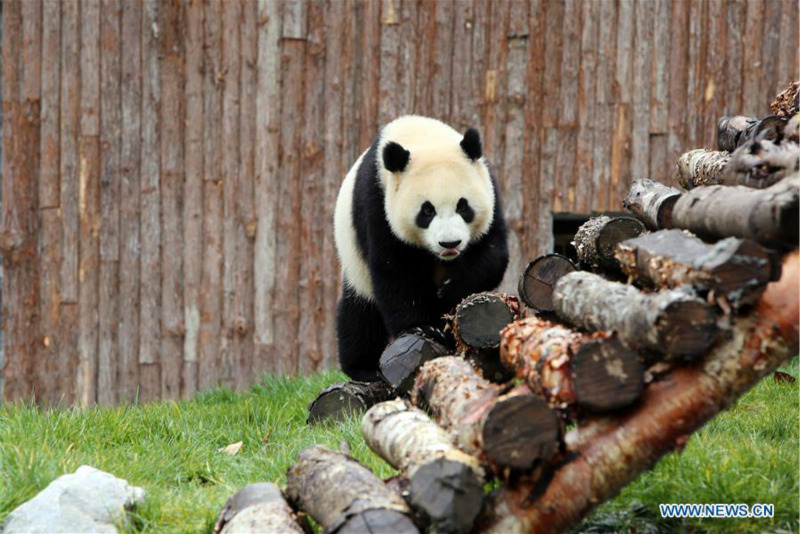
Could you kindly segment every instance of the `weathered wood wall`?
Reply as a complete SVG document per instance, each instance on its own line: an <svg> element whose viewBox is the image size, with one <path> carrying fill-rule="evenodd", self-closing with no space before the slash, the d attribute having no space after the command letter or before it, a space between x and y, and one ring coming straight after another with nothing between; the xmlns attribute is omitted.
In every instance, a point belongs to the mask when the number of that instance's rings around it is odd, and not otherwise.
<svg viewBox="0 0 800 534"><path fill-rule="evenodd" d="M2 202L4 397L105 403L185 396L214 385L245 386L265 372L305 373L335 365L335 311L339 280L332 237L332 209L342 175L373 138L379 125L404 112L431 115L461 128L478 126L499 178L511 229L513 259L506 286L511 287L523 261L551 248L551 213L615 209L632 178L648 175L665 180L681 150L713 144L715 122L723 113L766 114L772 95L797 74L798 12L796 0L536 0L524 1L454 0L225 0L6 0L2 7L3 109Z"/></svg>

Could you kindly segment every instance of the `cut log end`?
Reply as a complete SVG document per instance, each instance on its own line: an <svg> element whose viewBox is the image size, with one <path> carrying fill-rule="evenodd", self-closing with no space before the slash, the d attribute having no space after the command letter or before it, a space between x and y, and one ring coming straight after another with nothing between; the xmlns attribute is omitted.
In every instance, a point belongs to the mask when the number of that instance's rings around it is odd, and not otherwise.
<svg viewBox="0 0 800 534"><path fill-rule="evenodd" d="M697 299L688 298L674 300L667 304L663 310L660 320L659 340L664 352L672 357L684 359L690 359L704 354L715 341L717 334L717 316L714 309Z"/></svg>
<svg viewBox="0 0 800 534"><path fill-rule="evenodd" d="M553 312L553 305L552 295L555 283L563 276L578 269L567 257L557 254L549 254L540 257L529 263L522 274L518 287L520 297L526 305L535 310L542 312Z"/></svg>
<svg viewBox="0 0 800 534"><path fill-rule="evenodd" d="M352 516L338 529L328 534L419 534L419 531L410 519L405 515L396 511L387 509L372 509Z"/></svg>
<svg viewBox="0 0 800 534"><path fill-rule="evenodd" d="M429 463L417 469L410 481L410 504L417 510L421 510L437 532L456 534L469 531L482 506L484 497L483 487L474 470L465 464L442 458Z"/></svg>
<svg viewBox="0 0 800 534"><path fill-rule="evenodd" d="M580 406L589 410L600 412L613 410L628 406L640 398L644 385L644 369L638 355L614 338L594 340L584 343L572 360L572 369L575 393Z"/></svg>
<svg viewBox="0 0 800 534"><path fill-rule="evenodd" d="M629 217L620 217L611 220L603 226L598 235L596 244L600 266L605 269L614 270L620 268L615 256L616 245L628 239L637 237L646 231L644 225L636 219Z"/></svg>
<svg viewBox="0 0 800 534"><path fill-rule="evenodd" d="M547 461L557 452L561 438L561 424L555 411L551 410L543 400L536 396L511 393L499 398L486 416L482 437L485 450L489 459L496 464L522 470L532 468L539 461Z"/></svg>
<svg viewBox="0 0 800 534"><path fill-rule="evenodd" d="M381 356L379 366L383 377L396 388L398 393L408 393L412 387L417 370L427 361L443 355L448 352L445 346L418 331L413 331L402 334L386 347Z"/></svg>
<svg viewBox="0 0 800 534"><path fill-rule="evenodd" d="M391 385L384 382L358 382L352 381L333 385L322 391L309 405L309 413L307 421L309 424L322 422L326 420L335 421L342 421L355 414L361 413L376 403L390 399L395 394Z"/></svg>
<svg viewBox="0 0 800 534"><path fill-rule="evenodd" d="M515 319L516 313L502 296L485 293L466 298L457 308L453 323L456 336L458 341L472 348L483 349L497 347L500 342L500 331Z"/></svg>

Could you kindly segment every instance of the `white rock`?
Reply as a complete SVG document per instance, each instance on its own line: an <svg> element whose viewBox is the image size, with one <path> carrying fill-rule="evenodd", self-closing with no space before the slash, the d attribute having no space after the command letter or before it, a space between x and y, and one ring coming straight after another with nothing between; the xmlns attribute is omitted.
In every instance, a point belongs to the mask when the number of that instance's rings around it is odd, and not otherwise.
<svg viewBox="0 0 800 534"><path fill-rule="evenodd" d="M52 482L32 499L17 508L8 516L2 534L82 534L86 533L117 534L116 524L120 523L126 509L141 501L145 495L145 490L132 486L126 481L92 467L84 465L78 468L75 473L61 476Z"/></svg>

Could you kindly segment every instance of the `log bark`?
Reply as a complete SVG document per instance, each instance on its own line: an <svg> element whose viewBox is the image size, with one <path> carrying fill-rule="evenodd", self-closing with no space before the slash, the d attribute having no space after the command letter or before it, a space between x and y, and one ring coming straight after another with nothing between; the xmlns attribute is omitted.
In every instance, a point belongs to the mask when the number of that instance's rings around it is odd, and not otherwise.
<svg viewBox="0 0 800 534"><path fill-rule="evenodd" d="M418 530L409 518L410 510L402 498L391 490L367 468L347 455L317 445L299 453L296 462L287 472L286 487L287 497L322 526L326 534L352 534L356 533L371 534L419 534Z"/></svg>
<svg viewBox="0 0 800 534"><path fill-rule="evenodd" d="M502 335L501 356L504 363L517 371L517 376L527 382L532 390L544 398L551 407L573 411L578 407L597 412L609 411L628 406L638 399L644 386L644 371L638 355L624 345L614 336L606 332L585 334L533 316L516 322L505 328Z"/></svg>
<svg viewBox="0 0 800 534"><path fill-rule="evenodd" d="M705 292L711 291L715 299L722 298L735 308L751 305L758 301L771 277L772 268L769 252L753 241L729 237L711 246L686 232L678 230L664 230L622 242L618 247L617 254L624 273L646 284L662 288L676 288L686 284Z"/></svg>
<svg viewBox="0 0 800 534"><path fill-rule="evenodd" d="M284 498L280 489L275 483L254 483L244 487L228 499L216 522L214 529L214 534L247 534L255 532L268 532L278 534L311 534L311 529L305 521L299 522L298 518Z"/></svg>
<svg viewBox="0 0 800 534"><path fill-rule="evenodd" d="M635 180L623 202L623 207L643 222L648 229L653 230L672 227L672 212L675 204L682 194L679 190L648 179Z"/></svg>
<svg viewBox="0 0 800 534"><path fill-rule="evenodd" d="M689 230L703 239L712 241L727 237L749 238L767 247L782 248L796 248L798 243L798 187L800 187L800 174L796 174L768 188L761 190L755 190L745 187L710 186L695 189L684 195L677 201L673 213L673 223L675 227Z"/></svg>
<svg viewBox="0 0 800 534"><path fill-rule="evenodd" d="M770 108L773 113L780 117L790 117L800 112L800 81L794 81L789 84L786 89L779 93L774 101L770 104Z"/></svg>
<svg viewBox="0 0 800 534"><path fill-rule="evenodd" d="M573 244L576 250L581 263L599 270L614 272L619 271L619 265L615 255L615 251L617 244L625 240L641 235L645 230L644 225L636 219L629 217L619 217L613 218L606 216L598 216L590 219L579 228L574 238Z"/></svg>
<svg viewBox="0 0 800 534"><path fill-rule="evenodd" d="M635 350L663 355L668 359L689 359L703 354L715 340L718 331L716 311L695 295L691 289L667 290L652 294L646 294L631 286L606 280L599 276L586 272L575 272L564 277L557 283L554 295L555 311L561 319L581 329L589 331L616 331L622 341Z"/></svg>
<svg viewBox="0 0 800 534"><path fill-rule="evenodd" d="M782 135L787 119L772 115L760 120L759 119L742 116L724 117L718 122L717 131L717 150L731 153L743 145L757 139L777 140Z"/></svg>
<svg viewBox="0 0 800 534"><path fill-rule="evenodd" d="M566 257L559 254L549 254L538 257L528 264L524 270L518 285L518 293L523 302L529 307L540 312L552 312L552 291L556 281L565 274L576 271L577 267Z"/></svg>
<svg viewBox="0 0 800 534"><path fill-rule="evenodd" d="M482 378L465 359L457 357L441 357L426 363L418 373L412 398L417 406L430 408L440 426L453 433L455 443L460 449L484 461L494 468L506 468L526 470L548 460L558 451L561 440L561 425L557 414L549 408L543 400L533 394L527 386L519 386L509 391Z"/></svg>
<svg viewBox="0 0 800 534"><path fill-rule="evenodd" d="M762 189L768 187L797 172L800 168L800 146L796 143L784 141L778 142L767 140L754 140L746 143L734 152L725 168L720 182L722 185L739 186Z"/></svg>
<svg viewBox="0 0 800 534"><path fill-rule="evenodd" d="M721 183L724 169L730 159L730 154L726 152L712 151L705 149L697 149L684 153L679 159L676 166L676 175L678 183L684 188L689 190L699 186L715 185Z"/></svg>
<svg viewBox="0 0 800 534"><path fill-rule="evenodd" d="M309 405L309 412L307 423L315 423L327 420L338 421L344 420L350 415L363 412L373 405L391 399L396 395L392 385L381 381L375 382L363 382L351 381L330 386L322 391Z"/></svg>
<svg viewBox="0 0 800 534"><path fill-rule="evenodd" d="M483 489L484 473L477 459L456 448L448 434L421 410L400 399L396 399L378 404L369 409L363 418L361 428L365 441L373 451L399 471L401 476L407 479L408 502L415 510L423 515L436 531L455 534L469 531L482 506L484 497Z"/></svg>
<svg viewBox="0 0 800 534"><path fill-rule="evenodd" d="M448 348L426 334L420 329L414 329L400 335L386 347L381 356L379 366L383 377L394 387L397 394L405 394L410 392L417 371L426 361L447 354Z"/></svg>
<svg viewBox="0 0 800 534"><path fill-rule="evenodd" d="M732 338L718 347L705 358L690 366L678 367L648 387L639 406L617 418L598 418L574 429L567 436L568 449L577 457L557 471L542 494L531 503L532 485L524 484L500 489L493 497L476 531L485 534L518 534L534 532L560 533L579 521L600 504L618 494L624 486L652 467L663 456L681 446L686 438L727 407L759 381L798 352L798 297L800 275L797 252L785 259L782 280L770 285L754 311L735 325Z"/></svg>

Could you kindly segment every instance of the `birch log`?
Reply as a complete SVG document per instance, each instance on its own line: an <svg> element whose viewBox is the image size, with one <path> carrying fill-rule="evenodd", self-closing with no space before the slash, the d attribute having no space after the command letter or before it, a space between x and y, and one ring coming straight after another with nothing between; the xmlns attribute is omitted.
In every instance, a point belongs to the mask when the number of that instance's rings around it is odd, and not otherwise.
<svg viewBox="0 0 800 534"><path fill-rule="evenodd" d="M703 149L697 149L684 153L679 159L676 166L676 174L678 183L687 190L700 186L714 185L721 183L724 168L730 159L730 154L726 152Z"/></svg>
<svg viewBox="0 0 800 534"><path fill-rule="evenodd" d="M631 405L640 396L644 385L644 371L638 355L625 346L615 337L605 332L584 334L537 317L531 317L516 322L505 328L502 334L501 358L507 366L516 370L518 377L526 381L534 392L542 396L551 407L572 410L578 407L597 412L608 411Z"/></svg>
<svg viewBox="0 0 800 534"><path fill-rule="evenodd" d="M369 409L363 418L361 428L366 442L373 451L399 471L401 476L408 480L408 500L410 505L427 519L437 532L456 533L469 531L482 506L484 495L482 486L484 473L477 459L456 448L448 434L421 410L400 399L396 399L378 404Z"/></svg>
<svg viewBox="0 0 800 534"><path fill-rule="evenodd" d="M266 532L278 534L305 534L311 531L307 524L300 525L297 517L285 499L279 487L273 483L254 483L246 486L229 498L219 516L214 528L214 534L247 534L255 532Z"/></svg>
<svg viewBox="0 0 800 534"><path fill-rule="evenodd" d="M520 534L534 532L561 533L589 514L595 507L617 495L621 489L655 464L661 457L677 448L693 433L746 392L762 378L798 353L798 299L800 272L796 251L784 260L782 280L770 285L752 313L736 323L732 337L702 360L690 366L677 367L647 388L639 405L621 417L601 417L575 428L567 436L567 449L575 454L575 459L555 472L551 481L539 497L531 501L532 484L523 484L502 488L494 495L476 529L480 534Z"/></svg>
<svg viewBox="0 0 800 534"><path fill-rule="evenodd" d="M717 131L717 139L718 151L732 152L743 145L757 139L774 141L780 137L786 124L786 119L773 115L760 120L742 116L724 117L718 122Z"/></svg>
<svg viewBox="0 0 800 534"><path fill-rule="evenodd" d="M641 235L645 230L644 225L635 218L627 217L618 217L599 216L590 219L579 228L574 238L573 244L581 263L595 269L614 272L619 270L619 265L615 255L616 245L625 240Z"/></svg>
<svg viewBox="0 0 800 534"><path fill-rule="evenodd" d="M623 207L643 222L648 229L653 230L672 227L672 212L675 204L682 194L679 190L648 179L635 180L623 202Z"/></svg>
<svg viewBox="0 0 800 534"><path fill-rule="evenodd" d="M419 368L427 361L446 354L448 351L446 347L420 329L414 329L401 334L384 349L379 362L379 367L384 378L394 387L397 394L405 394L410 392L416 374Z"/></svg>
<svg viewBox="0 0 800 534"><path fill-rule="evenodd" d="M675 288L687 284L701 291L712 291L715 298L724 298L726 302L737 308L754 304L759 299L771 277L771 262L769 253L755 242L736 238L727 238L711 246L686 232L678 230L664 230L623 242L618 246L617 253L623 272L641 282L661 288Z"/></svg>
<svg viewBox="0 0 800 534"><path fill-rule="evenodd" d="M331 385L322 391L309 405L309 412L307 423L315 423L325 420L340 421L352 414L363 412L373 405L390 399L395 396L394 388L389 384L381 381L375 382L362 382L353 381Z"/></svg>
<svg viewBox="0 0 800 534"><path fill-rule="evenodd" d="M589 331L616 331L622 341L635 350L665 355L667 359L689 359L703 354L715 340L718 331L716 311L687 288L680 290L667 290L654 294L646 294L631 286L606 280L598 275L586 272L576 272L563 277L556 285L554 300L556 312L561 319L581 329Z"/></svg>
<svg viewBox="0 0 800 534"><path fill-rule="evenodd" d="M800 174L796 174L768 188L760 190L755 190L745 187L710 186L695 189L682 196L676 203L673 213L673 223L675 227L689 230L705 240L713 241L727 237L749 238L767 247L784 248L795 248L798 244L798 189L800 185Z"/></svg>
<svg viewBox="0 0 800 534"><path fill-rule="evenodd" d="M548 254L537 258L528 264L521 275L518 285L519 296L526 305L539 312L552 312L552 291L556 281L562 276L577 269L573 262L566 257L559 254Z"/></svg>
<svg viewBox="0 0 800 534"><path fill-rule="evenodd" d="M379 534L419 534L418 530L409 518L410 510L401 496L391 490L367 468L348 456L317 445L299 453L296 462L287 472L286 489L287 497L320 524L326 534Z"/></svg>
<svg viewBox="0 0 800 534"><path fill-rule="evenodd" d="M540 462L549 460L559 449L561 438L561 424L556 413L549 408L543 400L533 394L527 386L519 386L509 391L484 379L464 359L457 357L442 357L425 363L418 374L414 387L413 400L417 406L430 408L440 426L453 433L455 444L462 450L496 467L524 470L530 469Z"/></svg>

